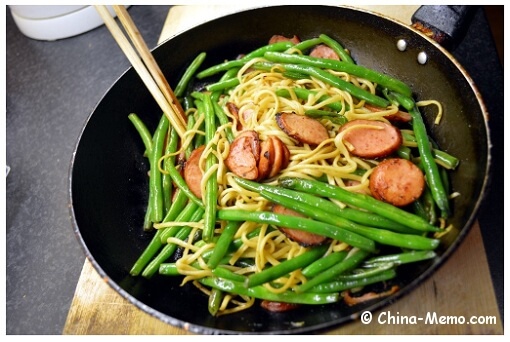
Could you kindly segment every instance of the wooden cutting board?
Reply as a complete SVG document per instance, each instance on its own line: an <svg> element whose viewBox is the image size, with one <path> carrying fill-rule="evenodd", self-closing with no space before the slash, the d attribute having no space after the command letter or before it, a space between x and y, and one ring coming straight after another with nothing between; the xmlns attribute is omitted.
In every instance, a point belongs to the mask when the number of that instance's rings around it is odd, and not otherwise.
<svg viewBox="0 0 510 342"><path fill-rule="evenodd" d="M503 327L500 317L479 226L476 222L465 240L448 261L430 278L410 293L391 305L373 314L374 319L371 324L364 325L358 320L327 331L326 334L503 334ZM155 334L186 335L191 333L186 330L168 325L136 308L107 285L94 269L87 259L83 268L62 334L85 335L132 335ZM170 10L162 32L160 41L206 20L236 11L249 6L174 6ZM417 6L362 6L409 24L412 13L416 10ZM415 324L396 324L397 319L425 318L427 314L448 317L450 324L430 324L420 320ZM485 320L486 323L469 324L451 323L453 318L457 323L464 317L467 321L473 316ZM393 317L394 324L376 322L378 318L383 321L389 317Z"/></svg>

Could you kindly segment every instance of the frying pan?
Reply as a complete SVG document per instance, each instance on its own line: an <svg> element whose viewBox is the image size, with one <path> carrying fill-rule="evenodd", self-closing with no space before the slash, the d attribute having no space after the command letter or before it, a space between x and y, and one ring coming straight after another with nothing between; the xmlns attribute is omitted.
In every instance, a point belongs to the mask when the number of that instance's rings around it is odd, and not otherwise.
<svg viewBox="0 0 510 342"><path fill-rule="evenodd" d="M211 317L207 309L207 298L192 286L180 286L180 278L156 276L150 280L129 276L129 270L153 236L141 229L148 196L147 163L142 142L127 117L129 113L136 112L153 132L162 113L133 69L127 70L108 91L91 114L78 140L70 168L70 188L71 214L74 230L87 257L100 275L115 290L135 306L167 323L198 333L210 334L253 333L295 334L329 328L353 320L364 310L375 310L392 303L415 288L440 267L458 246L471 228L487 185L490 159L490 146L486 111L479 94L469 76L447 51L430 39L402 24L367 12L349 8L320 6L278 6L254 9L237 13L207 22L171 38L152 52L171 85L175 85L193 58L204 50L208 53L204 68L266 44L273 33L288 36L296 34L303 40L324 33L339 41L348 48L356 62L400 79L410 85L417 99L437 99L443 104L445 114L440 125L433 125L426 109L424 114L429 132L441 148L460 159L460 168L451 174L451 187L462 195L453 201L453 223L456 229L442 239L435 259L399 268L395 282L402 289L395 294L377 301L349 307L342 303L318 306L304 306L296 310L275 315L255 305L249 310L230 316ZM417 63L417 55L424 51L429 58L425 64ZM404 52L397 49L396 44L402 38L408 43Z"/></svg>

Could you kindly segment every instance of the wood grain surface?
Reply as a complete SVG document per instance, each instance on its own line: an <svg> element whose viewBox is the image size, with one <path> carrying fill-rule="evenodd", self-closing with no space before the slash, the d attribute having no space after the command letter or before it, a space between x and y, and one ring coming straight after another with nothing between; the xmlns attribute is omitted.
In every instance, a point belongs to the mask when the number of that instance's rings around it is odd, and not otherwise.
<svg viewBox="0 0 510 342"><path fill-rule="evenodd" d="M328 334L393 334L503 334L503 329L493 288L479 225L475 223L466 239L448 261L430 278L413 291L390 306L373 313L374 321L370 324L364 325L357 320L323 333ZM141 311L118 294L103 281L89 262L85 261L62 334L81 335L184 335L191 334L187 330L171 326ZM236 11L247 6L173 6L170 11L161 34L160 41L206 20ZM421 322L414 324L381 324L376 322L379 317L384 318L388 315L403 317L425 317L428 312L439 316L466 317L476 316L495 322L482 324L428 324ZM363 6L364 8L378 12L409 24L411 15L418 6Z"/></svg>

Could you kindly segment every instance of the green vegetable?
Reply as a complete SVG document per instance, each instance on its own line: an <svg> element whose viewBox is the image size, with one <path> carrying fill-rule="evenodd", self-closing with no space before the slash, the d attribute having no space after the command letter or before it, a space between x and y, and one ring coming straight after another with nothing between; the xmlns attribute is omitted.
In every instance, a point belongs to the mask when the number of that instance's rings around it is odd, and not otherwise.
<svg viewBox="0 0 510 342"><path fill-rule="evenodd" d="M330 224L299 217L262 211L258 212L253 212L241 210L224 210L218 210L218 219L237 221L249 221L268 224L300 230L328 237L345 242L352 246L358 247L365 250L376 252L375 243L371 240L345 229Z"/></svg>
<svg viewBox="0 0 510 342"><path fill-rule="evenodd" d="M441 231L441 229L432 225L420 217L394 206L376 199L367 195L356 193L352 193L340 187L314 180L309 180L285 177L279 179L279 183L284 187L306 192L325 197L333 198L358 208L361 208L380 215L391 220L397 221L404 225L421 231L436 232Z"/></svg>
<svg viewBox="0 0 510 342"><path fill-rule="evenodd" d="M201 52L203 53L198 54L196 58L192 62L185 71L183 75L174 90L175 97L180 97L184 95L185 90L186 90L191 79L195 74L202 64L206 57L206 52Z"/></svg>
<svg viewBox="0 0 510 342"><path fill-rule="evenodd" d="M371 81L405 96L409 97L412 96L412 90L404 83L396 79L366 67L343 61L339 61L331 59L319 58L304 55L280 53L278 52L268 52L263 56L271 62L280 63L287 63L314 67L322 69L328 69L347 73ZM388 103L380 107L386 107L390 104Z"/></svg>
<svg viewBox="0 0 510 342"><path fill-rule="evenodd" d="M439 244L439 240L425 237L418 235L406 234L402 234L382 229L367 227L360 225L312 206L280 196L263 191L260 193L263 197L275 202L283 205L288 208L301 213L311 218L343 228L377 242L386 245L395 246L404 248L424 250L431 250L436 248Z"/></svg>
<svg viewBox="0 0 510 342"><path fill-rule="evenodd" d="M213 269L217 267L220 261L226 254L232 242L234 236L241 224L240 222L234 221L229 221L224 228L215 246L212 254L209 259L207 264L210 269Z"/></svg>
<svg viewBox="0 0 510 342"><path fill-rule="evenodd" d="M313 277L334 265L344 260L347 255L347 251L343 250L343 251L331 253L325 257L319 259L315 261L309 265L304 268L301 273L306 277L309 278Z"/></svg>
<svg viewBox="0 0 510 342"><path fill-rule="evenodd" d="M320 34L319 38L322 42L328 46L340 57L341 61L343 61L347 63L354 64L353 60L349 54L339 42L328 36L324 34Z"/></svg>
<svg viewBox="0 0 510 342"><path fill-rule="evenodd" d="M417 141L419 154L421 158L421 162L424 168L427 183L432 193L433 198L441 212L441 216L447 219L450 215L450 210L448 196L445 190L438 167L434 160L424 122L418 108L415 105L409 112L413 119L413 130Z"/></svg>
<svg viewBox="0 0 510 342"><path fill-rule="evenodd" d="M295 293L291 291L286 291L282 293L274 293L261 286L257 286L246 288L243 283L233 281L221 278L213 277L209 277L198 280L203 285L222 290L225 292L248 296L255 298L272 301L279 302L302 304L308 304L312 305L333 303L339 301L339 293L334 293L320 294L308 292L309 293Z"/></svg>
<svg viewBox="0 0 510 342"><path fill-rule="evenodd" d="M151 218L152 222L159 222L163 219L164 211L164 206L162 182L162 174L158 167L159 160L162 156L165 140L169 126L169 122L166 115L162 115L157 128L153 136L153 148L150 155L150 162L149 195L149 199L151 203Z"/></svg>
<svg viewBox="0 0 510 342"><path fill-rule="evenodd" d="M300 285L296 288L296 293L301 293L307 291L311 289L315 286L324 283L333 279L343 273L355 268L357 266L365 259L371 254L367 251L357 249L345 259L339 263L331 267L307 281L307 282Z"/></svg>
<svg viewBox="0 0 510 342"><path fill-rule="evenodd" d="M217 182L217 172L213 172L208 178L206 182L204 198L205 209L204 224L202 235L203 241L210 242L213 238L216 221L218 187ZM209 144L214 138L216 127L215 119L216 117L212 103L210 93L204 93L205 122L206 144ZM217 158L212 152L206 156L206 170L209 170L217 164ZM211 147L214 149L216 144Z"/></svg>
<svg viewBox="0 0 510 342"><path fill-rule="evenodd" d="M245 283L247 287L251 287L263 284L272 281L288 274L296 270L307 266L319 258L322 257L327 250L329 246L324 245L318 247L312 248L304 253L291 259L286 260L277 265L266 268L260 272L249 275Z"/></svg>

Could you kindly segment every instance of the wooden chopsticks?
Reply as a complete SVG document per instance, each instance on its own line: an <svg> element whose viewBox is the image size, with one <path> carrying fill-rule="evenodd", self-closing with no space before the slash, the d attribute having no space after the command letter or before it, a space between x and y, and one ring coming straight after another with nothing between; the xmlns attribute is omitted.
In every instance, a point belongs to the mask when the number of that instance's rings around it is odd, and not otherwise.
<svg viewBox="0 0 510 342"><path fill-rule="evenodd" d="M180 104L150 51L133 21L124 6L114 5L113 8L128 35L131 40L131 43L117 24L115 20L106 6L96 5L96 9L119 46L122 50L146 86L181 138L183 138L186 131L186 121L184 112Z"/></svg>

